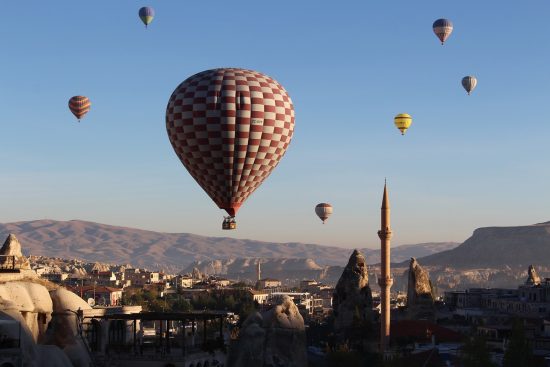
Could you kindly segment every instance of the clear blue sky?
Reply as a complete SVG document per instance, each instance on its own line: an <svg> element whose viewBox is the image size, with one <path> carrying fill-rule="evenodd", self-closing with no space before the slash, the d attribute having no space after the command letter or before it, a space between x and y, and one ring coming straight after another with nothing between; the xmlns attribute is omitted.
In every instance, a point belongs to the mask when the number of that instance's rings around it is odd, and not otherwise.
<svg viewBox="0 0 550 367"><path fill-rule="evenodd" d="M549 31L543 15L550 12L550 3L543 1L339 1L130 1L34 1L2 2L2 67L0 73L0 222L40 219L80 219L155 230L278 241L299 241L350 247L376 247L383 179L388 177L395 244L466 239L479 226L528 224L550 220L550 143L550 61ZM241 67L261 71L277 79L291 95L296 109L296 129L290 148L275 171L249 199L238 214L239 230L227 233L221 230L222 213L196 184L175 156L166 135L164 117L166 104L174 88L187 77L202 70L226 66ZM79 125L67 109L67 99L76 94L89 95L93 108ZM443 16L452 20L456 29L443 47L430 29L434 20ZM393 116L404 111L413 115L413 126L403 138L393 125ZM319 202L332 202L335 213L324 226L314 215L314 206ZM146 31L136 13L144 5L154 6L157 17ZM478 88L468 97L459 82L468 73L478 77Z"/></svg>

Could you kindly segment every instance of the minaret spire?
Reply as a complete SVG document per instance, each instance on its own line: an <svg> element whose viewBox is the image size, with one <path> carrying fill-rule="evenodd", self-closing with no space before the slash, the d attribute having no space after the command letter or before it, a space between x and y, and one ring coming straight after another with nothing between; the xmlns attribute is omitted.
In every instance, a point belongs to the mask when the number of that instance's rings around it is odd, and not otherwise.
<svg viewBox="0 0 550 367"><path fill-rule="evenodd" d="M390 241L392 234L390 223L390 206L386 180L385 181L381 209L381 228L378 232L378 235L381 241L381 275L378 281L381 291L380 295L381 307L380 322L381 320L380 341L380 351L383 353L387 351L389 347L390 331L390 289L393 283L390 266Z"/></svg>

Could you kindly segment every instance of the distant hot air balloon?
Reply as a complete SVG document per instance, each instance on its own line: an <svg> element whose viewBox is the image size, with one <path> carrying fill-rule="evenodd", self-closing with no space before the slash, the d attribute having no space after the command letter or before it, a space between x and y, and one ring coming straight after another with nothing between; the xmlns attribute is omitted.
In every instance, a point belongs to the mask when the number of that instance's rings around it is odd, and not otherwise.
<svg viewBox="0 0 550 367"><path fill-rule="evenodd" d="M441 42L442 46L452 32L453 30L453 25L451 21L447 19L437 19L433 24L433 30L434 32Z"/></svg>
<svg viewBox="0 0 550 367"><path fill-rule="evenodd" d="M146 28L152 22L155 15L154 9L151 7L143 7L139 9L139 13L138 13L140 18L145 25Z"/></svg>
<svg viewBox="0 0 550 367"><path fill-rule="evenodd" d="M284 154L291 140L294 129L294 110L290 97L282 86L269 76L254 71L235 68L222 68L203 71L188 78L177 87L170 97L166 112L166 126L169 139L178 157L190 174L218 206L230 215L224 219L222 229L232 229L236 227L234 217L243 203L259 186L277 165Z"/></svg>
<svg viewBox="0 0 550 367"><path fill-rule="evenodd" d="M412 122L412 118L409 114L403 113L395 116L394 121L395 126L400 130L402 135L404 135L408 128L411 126Z"/></svg>
<svg viewBox="0 0 550 367"><path fill-rule="evenodd" d="M315 212L320 219L321 219L324 225L325 222L333 212L333 206L327 203L321 203L315 206Z"/></svg>
<svg viewBox="0 0 550 367"><path fill-rule="evenodd" d="M91 105L89 98L82 96L74 96L70 98L68 104L69 108L79 121L89 112Z"/></svg>
<svg viewBox="0 0 550 367"><path fill-rule="evenodd" d="M469 95L476 87L477 83L477 79L473 76L465 76L462 80L462 85Z"/></svg>

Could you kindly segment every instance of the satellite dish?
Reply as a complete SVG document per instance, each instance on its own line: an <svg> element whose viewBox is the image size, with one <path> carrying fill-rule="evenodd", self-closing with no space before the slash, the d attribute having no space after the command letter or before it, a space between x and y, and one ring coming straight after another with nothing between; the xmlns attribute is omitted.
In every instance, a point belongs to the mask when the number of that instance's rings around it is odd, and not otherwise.
<svg viewBox="0 0 550 367"><path fill-rule="evenodd" d="M88 298L87 302L91 307L95 306L95 300L92 298Z"/></svg>

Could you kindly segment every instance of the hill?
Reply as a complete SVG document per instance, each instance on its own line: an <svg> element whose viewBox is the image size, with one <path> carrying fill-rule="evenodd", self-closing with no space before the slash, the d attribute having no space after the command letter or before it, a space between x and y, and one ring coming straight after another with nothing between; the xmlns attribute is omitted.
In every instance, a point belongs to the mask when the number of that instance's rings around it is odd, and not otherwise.
<svg viewBox="0 0 550 367"><path fill-rule="evenodd" d="M26 254L40 255L65 258L79 258L89 261L106 262L116 264L124 264L129 263L135 266L178 272L197 261L208 261L243 258L311 259L315 266L338 265L345 264L351 250L336 247L297 243L276 243L237 239L225 237L208 237L185 233L163 233L76 220L69 221L38 220L3 224L0 224L0 238L4 238L10 233L16 234L20 241ZM440 249L446 249L458 245L454 243L441 243L400 246L392 249L394 258L404 260L411 256L420 256L432 253ZM363 249L370 262L374 263L379 261L379 250ZM312 264L305 260L304 264Z"/></svg>
<svg viewBox="0 0 550 367"><path fill-rule="evenodd" d="M421 259L422 264L452 267L459 269L488 268L500 268L505 267L526 269L529 264L545 264L546 259L550 258L550 222L524 226L498 227L488 227L476 229L470 238L454 249L427 256Z"/></svg>

